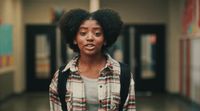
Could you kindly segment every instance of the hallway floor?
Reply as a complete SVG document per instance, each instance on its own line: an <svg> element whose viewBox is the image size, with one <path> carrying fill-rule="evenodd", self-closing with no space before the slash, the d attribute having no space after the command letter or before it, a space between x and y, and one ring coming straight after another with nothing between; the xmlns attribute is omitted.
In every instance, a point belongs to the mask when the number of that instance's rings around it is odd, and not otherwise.
<svg viewBox="0 0 200 111"><path fill-rule="evenodd" d="M200 111L200 106L199 106L179 97L170 95L166 95L156 94L157 95L148 96L140 95L136 97L137 101L137 111ZM48 97L48 93L27 93L25 94L13 97L0 104L0 111L49 111Z"/></svg>

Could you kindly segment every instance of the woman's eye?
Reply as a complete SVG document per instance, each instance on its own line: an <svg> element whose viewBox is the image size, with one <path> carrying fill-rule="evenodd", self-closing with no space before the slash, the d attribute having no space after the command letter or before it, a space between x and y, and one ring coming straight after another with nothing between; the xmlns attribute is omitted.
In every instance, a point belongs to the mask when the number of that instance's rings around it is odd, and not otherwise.
<svg viewBox="0 0 200 111"><path fill-rule="evenodd" d="M96 36L98 37L101 36L101 32L96 32L95 35Z"/></svg>
<svg viewBox="0 0 200 111"><path fill-rule="evenodd" d="M81 32L79 33L81 36L85 36L86 34L86 32Z"/></svg>

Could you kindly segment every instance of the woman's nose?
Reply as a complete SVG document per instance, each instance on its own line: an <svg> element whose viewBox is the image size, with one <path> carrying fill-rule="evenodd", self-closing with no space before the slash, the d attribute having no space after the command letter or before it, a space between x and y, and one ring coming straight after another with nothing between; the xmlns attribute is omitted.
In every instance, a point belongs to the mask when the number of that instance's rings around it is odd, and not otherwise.
<svg viewBox="0 0 200 111"><path fill-rule="evenodd" d="M92 33L88 33L87 38L87 40L93 40L93 34Z"/></svg>

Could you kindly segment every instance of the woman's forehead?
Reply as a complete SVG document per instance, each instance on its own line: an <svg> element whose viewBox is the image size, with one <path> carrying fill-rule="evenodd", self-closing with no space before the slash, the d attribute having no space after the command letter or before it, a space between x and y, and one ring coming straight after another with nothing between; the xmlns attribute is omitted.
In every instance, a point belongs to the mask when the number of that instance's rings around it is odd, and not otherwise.
<svg viewBox="0 0 200 111"><path fill-rule="evenodd" d="M101 28L101 27L98 22L99 21L93 20L92 20L88 19L90 20L86 20L80 25L80 29L82 26L83 28L86 27L90 27Z"/></svg>

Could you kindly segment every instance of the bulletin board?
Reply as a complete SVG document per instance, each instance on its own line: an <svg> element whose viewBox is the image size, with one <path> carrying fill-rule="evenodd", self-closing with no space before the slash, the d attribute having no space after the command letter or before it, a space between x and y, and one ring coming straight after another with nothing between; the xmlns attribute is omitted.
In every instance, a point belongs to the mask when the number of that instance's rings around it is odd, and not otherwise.
<svg viewBox="0 0 200 111"><path fill-rule="evenodd" d="M0 27L0 72L1 72L6 69L10 69L13 65L13 60L14 62L13 57L13 29L12 25L8 24L1 24Z"/></svg>

